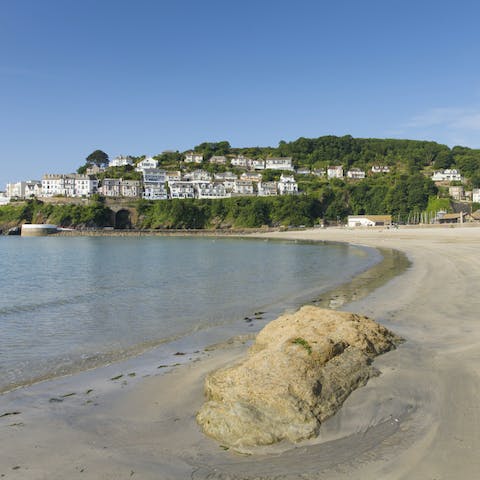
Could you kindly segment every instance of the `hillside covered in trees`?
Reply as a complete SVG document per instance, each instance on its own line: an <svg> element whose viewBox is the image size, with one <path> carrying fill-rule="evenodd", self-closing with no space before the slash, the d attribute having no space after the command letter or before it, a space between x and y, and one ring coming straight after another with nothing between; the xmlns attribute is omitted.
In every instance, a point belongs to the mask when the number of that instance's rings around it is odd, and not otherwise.
<svg viewBox="0 0 480 480"><path fill-rule="evenodd" d="M258 147L232 148L228 141L218 142L208 142L195 146L193 150L203 154L206 161L213 155L236 155L241 154L253 158L265 158L271 156L291 156L296 167L313 169L324 168L330 165L343 165L344 170L352 168L368 169L372 165L385 165L395 168L397 172L410 173L443 169L448 168L458 168L466 177L475 179L475 187L480 186L480 150L457 146L452 148L430 141L387 139L354 138L348 135L343 137L331 136L324 136L316 138L300 138L291 142L280 141L278 147ZM180 152L168 152L155 157L167 162Z"/></svg>
<svg viewBox="0 0 480 480"><path fill-rule="evenodd" d="M143 229L170 228L233 228L300 225L310 226L318 223L343 221L348 214L391 214L395 221L402 222L422 212L443 209L451 212L451 204L447 186L435 185L431 179L433 171L448 168L458 169L464 178L465 189L480 188L480 150L463 147L450 147L429 141L382 139L364 139L345 137L325 136L311 139L301 138L291 142L280 141L277 147L256 147L234 148L227 141L203 143L194 147L194 151L203 154L204 158L201 168L213 173L236 169L228 165L209 164L211 156L225 155L229 158L240 155L254 159L273 157L292 157L300 193L292 196L278 197L236 197L213 200L177 200L159 201L131 200L130 207L139 213L131 227ZM99 227L112 226L112 211L97 196L86 205L50 205L37 200L0 207L0 225L9 225L34 221L46 221L65 226ZM184 165L184 152L167 151L154 157L163 169L199 169L199 165ZM364 179L330 178L313 174L332 165L341 165L345 171L355 168L365 171L367 175ZM101 176L119 176L136 178L139 174L131 167L122 169L109 168ZM277 178L281 172L265 169L262 173L264 182ZM372 173L371 166L389 166L389 173ZM479 206L474 204L469 207L474 210ZM300 174L298 170L312 172ZM137 156L139 162L145 156Z"/></svg>

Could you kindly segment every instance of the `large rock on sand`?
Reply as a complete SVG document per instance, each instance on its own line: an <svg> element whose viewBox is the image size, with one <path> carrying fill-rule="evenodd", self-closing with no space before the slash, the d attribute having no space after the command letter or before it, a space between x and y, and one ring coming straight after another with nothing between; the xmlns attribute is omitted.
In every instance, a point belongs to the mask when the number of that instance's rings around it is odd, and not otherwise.
<svg viewBox="0 0 480 480"><path fill-rule="evenodd" d="M245 447L271 444L285 439L295 442L316 436L321 423L336 412L351 392L366 383L369 377L379 372L371 366L372 358L393 348L401 339L369 318L354 314L323 309L311 306L305 306L295 313L284 315L268 324L258 335L246 358L236 365L218 370L208 375L205 382L206 402L197 414L197 420L206 434L229 446L240 450Z"/></svg>

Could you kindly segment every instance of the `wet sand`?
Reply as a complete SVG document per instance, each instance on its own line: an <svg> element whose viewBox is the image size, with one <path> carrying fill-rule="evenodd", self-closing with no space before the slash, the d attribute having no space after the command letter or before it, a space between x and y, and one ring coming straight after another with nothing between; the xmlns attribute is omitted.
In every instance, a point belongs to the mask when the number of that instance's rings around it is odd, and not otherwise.
<svg viewBox="0 0 480 480"><path fill-rule="evenodd" d="M408 269L361 299L342 305L342 309L369 315L408 340L396 350L377 358L374 364L383 373L350 396L340 411L323 425L318 439L296 445L284 444L262 449L256 455L238 456L203 436L195 422L195 414L202 402L203 377L211 370L239 358L246 349L245 338L198 355L193 359L158 376L137 370L135 378L129 366L113 365L90 373L47 382L0 396L0 474L4 478L49 479L79 478L88 479L200 479L204 478L347 479L476 479L480 470L480 329L478 325L480 268L480 228L446 228L425 229L369 230L327 229L265 234L272 238L341 241L404 251L412 263Z"/></svg>

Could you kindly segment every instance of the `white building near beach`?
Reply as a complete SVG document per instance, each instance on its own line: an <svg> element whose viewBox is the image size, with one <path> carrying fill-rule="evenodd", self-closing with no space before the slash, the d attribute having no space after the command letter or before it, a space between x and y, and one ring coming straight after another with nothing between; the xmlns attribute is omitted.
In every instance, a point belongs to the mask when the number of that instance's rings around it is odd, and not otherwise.
<svg viewBox="0 0 480 480"><path fill-rule="evenodd" d="M195 186L196 194L197 198L202 199L208 199L225 198L230 195L227 195L226 189L223 183L201 182L195 182Z"/></svg>
<svg viewBox="0 0 480 480"><path fill-rule="evenodd" d="M21 182L7 183L6 186L6 196L9 198L24 198L25 194L25 183L26 182L22 181Z"/></svg>
<svg viewBox="0 0 480 480"><path fill-rule="evenodd" d="M392 222L392 218L391 215L352 215L348 217L348 227L363 227L386 226L390 226Z"/></svg>
<svg viewBox="0 0 480 480"><path fill-rule="evenodd" d="M143 172L143 183L144 185L143 198L149 200L164 200L168 198L168 194L166 184L166 173L164 170L156 169L145 169Z"/></svg>
<svg viewBox="0 0 480 480"><path fill-rule="evenodd" d="M169 182L170 196L171 199L178 199L195 198L195 188L193 183L188 181L175 181L173 182Z"/></svg>
<svg viewBox="0 0 480 480"><path fill-rule="evenodd" d="M106 178L102 180L102 184L99 189L99 193L107 197L118 197L141 198L141 182L137 180L131 180Z"/></svg>
<svg viewBox="0 0 480 480"><path fill-rule="evenodd" d="M98 192L98 181L94 176L79 174L46 174L42 177L41 188L41 196L46 197L60 196L73 197L88 197Z"/></svg>
<svg viewBox="0 0 480 480"><path fill-rule="evenodd" d="M6 191L5 193L8 198L13 198L26 199L34 197L39 197L42 193L42 182L39 180L29 180L13 183L8 183L6 186Z"/></svg>

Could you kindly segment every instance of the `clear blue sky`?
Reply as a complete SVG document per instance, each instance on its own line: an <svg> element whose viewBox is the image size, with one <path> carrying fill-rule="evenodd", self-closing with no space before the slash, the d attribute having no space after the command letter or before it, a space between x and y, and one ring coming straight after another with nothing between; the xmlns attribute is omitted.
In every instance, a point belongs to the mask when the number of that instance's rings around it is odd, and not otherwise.
<svg viewBox="0 0 480 480"><path fill-rule="evenodd" d="M74 171L91 151L100 148L112 156L120 154L155 154L166 149L185 150L203 141L229 140L233 146L277 145L279 141L330 134L363 137L432 139L442 143L480 147L480 6L475 1L347 0L243 1L183 0L0 0L0 190L10 181L42 177L43 172L66 173Z"/></svg>

